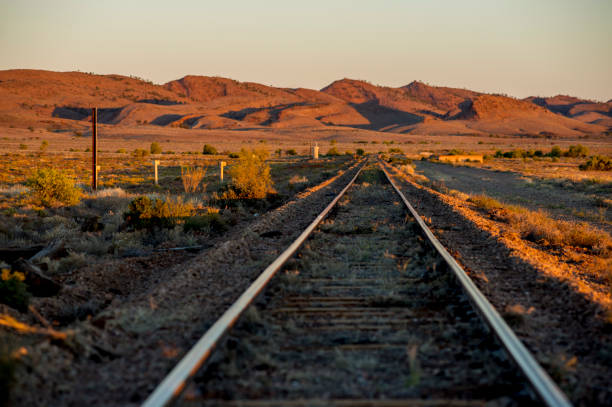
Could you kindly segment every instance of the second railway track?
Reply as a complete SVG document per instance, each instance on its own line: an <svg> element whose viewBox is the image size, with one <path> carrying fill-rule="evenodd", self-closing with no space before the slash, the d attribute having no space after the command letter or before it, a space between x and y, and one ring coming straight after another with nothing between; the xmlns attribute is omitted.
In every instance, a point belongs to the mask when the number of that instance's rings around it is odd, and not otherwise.
<svg viewBox="0 0 612 407"><path fill-rule="evenodd" d="M462 290L446 261L421 232L419 225L378 166L369 163L345 194L297 252L270 282L259 299L248 308L221 346L196 375L192 384L179 400L179 404L243 406L300 406L323 405L352 406L392 406L407 405L430 406L538 405L567 405L562 393L543 396L524 366L519 369L506 354L498 337L487 332L482 310L475 311L472 304L476 301ZM176 378L191 375L210 353L209 348L196 364L185 364L188 374L178 375L179 365L147 402L158 406L157 400L167 401L183 388L184 382Z"/></svg>

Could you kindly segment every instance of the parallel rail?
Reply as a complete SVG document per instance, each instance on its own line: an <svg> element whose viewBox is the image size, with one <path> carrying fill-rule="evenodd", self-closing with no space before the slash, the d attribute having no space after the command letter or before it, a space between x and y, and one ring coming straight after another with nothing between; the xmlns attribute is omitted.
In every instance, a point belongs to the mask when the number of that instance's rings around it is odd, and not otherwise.
<svg viewBox="0 0 612 407"><path fill-rule="evenodd" d="M242 314L255 299L271 279L296 252L352 185L360 174L365 165L362 165L351 180L323 211L277 259L269 265L238 299L204 335L144 402L143 406L150 407L165 406L172 402L181 394L187 383L196 373L224 336L234 325ZM541 367L467 275L433 234L393 181L386 169L381 165L382 170L395 191L400 197L420 227L430 243L445 261L481 318L501 344L522 372L540 399L548 406L572 406L568 399Z"/></svg>
<svg viewBox="0 0 612 407"><path fill-rule="evenodd" d="M393 181L385 167L381 164L380 166L392 186L401 198L431 244L447 264L460 284L463 290L482 319L502 345L510 357L518 366L540 398L548 406L572 406L565 395L552 380L510 328L496 310L476 286L461 267L438 240Z"/></svg>
<svg viewBox="0 0 612 407"><path fill-rule="evenodd" d="M283 253L270 264L248 288L199 340L194 347L190 350L146 400L143 404L144 407L153 407L164 406L168 404L181 394L187 382L207 359L222 338L227 333L276 273L295 253L353 184L366 164L362 164L355 175L343 189L317 217Z"/></svg>

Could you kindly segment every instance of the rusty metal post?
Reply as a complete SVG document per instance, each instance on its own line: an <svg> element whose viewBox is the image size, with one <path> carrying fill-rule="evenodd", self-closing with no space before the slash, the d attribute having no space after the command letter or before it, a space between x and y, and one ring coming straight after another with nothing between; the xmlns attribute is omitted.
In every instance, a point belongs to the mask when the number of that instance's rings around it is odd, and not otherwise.
<svg viewBox="0 0 612 407"><path fill-rule="evenodd" d="M97 190L97 178L98 172L97 157L97 109L95 106L92 110L92 190Z"/></svg>

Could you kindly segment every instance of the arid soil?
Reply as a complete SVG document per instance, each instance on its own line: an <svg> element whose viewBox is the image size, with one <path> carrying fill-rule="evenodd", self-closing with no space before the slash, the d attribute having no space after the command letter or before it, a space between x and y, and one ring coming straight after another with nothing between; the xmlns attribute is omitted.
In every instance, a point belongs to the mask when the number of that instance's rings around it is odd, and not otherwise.
<svg viewBox="0 0 612 407"><path fill-rule="evenodd" d="M605 189L600 193L588 192L562 186L556 183L545 182L541 179L533 176L526 176L509 171L502 172L464 166L455 166L424 161L415 161L417 171L433 181L441 182L448 188L468 194L485 194L506 203L520 205L533 210L545 210L555 218L567 220L578 220L587 222L601 229L612 232L612 211L609 207L599 204L597 198L612 195L612 187ZM581 217L577 217L580 213L585 214ZM585 215L592 214L591 218Z"/></svg>
<svg viewBox="0 0 612 407"><path fill-rule="evenodd" d="M612 401L612 387L610 383L610 374L612 367L612 331L606 319L605 307L610 305L610 293L600 292L602 286L590 282L585 269L584 276L569 264L563 264L561 259L541 251L534 246L526 243L501 226L477 213L462 201L421 186L413 182L400 179L401 188L441 241L464 267L468 273L545 368L577 406L609 405Z"/></svg>
<svg viewBox="0 0 612 407"><path fill-rule="evenodd" d="M83 304L91 296L90 309L83 309L90 317L82 321L75 321L59 328L69 336L64 340L55 340L35 335L19 336L23 349L10 402L14 405L132 405L141 403L155 386L197 339L275 256L279 254L322 209L355 172L354 168L300 194L297 200L289 202L278 209L259 216L246 226L237 227L227 234L211 241L211 247L196 255L168 253L99 265L86 276L93 282L89 291L65 289L64 299L76 294ZM48 320L54 320L58 312L47 299L34 304ZM20 318L11 309L3 306L3 313ZM31 325L41 323L29 315ZM16 338L9 329L5 336Z"/></svg>

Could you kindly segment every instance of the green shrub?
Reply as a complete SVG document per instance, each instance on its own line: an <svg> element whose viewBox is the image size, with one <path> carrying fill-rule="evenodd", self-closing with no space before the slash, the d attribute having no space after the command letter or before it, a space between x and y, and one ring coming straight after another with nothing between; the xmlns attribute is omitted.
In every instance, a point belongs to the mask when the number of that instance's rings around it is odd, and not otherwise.
<svg viewBox="0 0 612 407"><path fill-rule="evenodd" d="M47 140L43 140L41 143L40 150L44 152L48 147L49 144Z"/></svg>
<svg viewBox="0 0 612 407"><path fill-rule="evenodd" d="M580 165L578 169L585 171L589 170L600 171L612 171L612 159L609 157L596 155L591 157L590 157L586 163Z"/></svg>
<svg viewBox="0 0 612 407"><path fill-rule="evenodd" d="M569 149L563 154L564 156L576 158L581 157L585 157L587 156L589 151L588 148L580 144L579 144L575 146L574 145L570 145Z"/></svg>
<svg viewBox="0 0 612 407"><path fill-rule="evenodd" d="M365 150L361 148L357 148L356 150L356 154L359 156L363 156L365 154Z"/></svg>
<svg viewBox="0 0 612 407"><path fill-rule="evenodd" d="M205 232L212 231L218 233L224 232L228 230L228 226L224 220L218 212L210 212L205 215L195 216L186 219L183 227L185 232Z"/></svg>
<svg viewBox="0 0 612 407"><path fill-rule="evenodd" d="M208 144L205 144L202 151L202 154L207 155L214 155L218 154L218 152L216 148Z"/></svg>
<svg viewBox="0 0 612 407"><path fill-rule="evenodd" d="M336 147L333 147L329 149L326 154L328 156L339 156L341 155L339 151L338 151Z"/></svg>
<svg viewBox="0 0 612 407"><path fill-rule="evenodd" d="M19 149L22 150L27 150L28 146L27 148L27 145L22 143L22 144L19 145Z"/></svg>
<svg viewBox="0 0 612 407"><path fill-rule="evenodd" d="M162 153L162 149L158 142L152 142L150 146L150 153L153 154L160 154Z"/></svg>
<svg viewBox="0 0 612 407"><path fill-rule="evenodd" d="M554 146L551 150L552 151L548 154L550 157L554 157L558 158L561 157L562 153L561 148L558 146Z"/></svg>
<svg viewBox="0 0 612 407"><path fill-rule="evenodd" d="M123 148L121 148L117 150L116 153L119 153L124 154L128 152Z"/></svg>
<svg viewBox="0 0 612 407"><path fill-rule="evenodd" d="M228 156L230 158L239 158L239 154L237 153L229 153Z"/></svg>
<svg viewBox="0 0 612 407"><path fill-rule="evenodd" d="M81 191L74 185L74 181L68 177L65 173L59 170L51 169L38 169L27 181L27 186L30 187L42 205L48 206L60 203L71 205L78 203L81 196Z"/></svg>
<svg viewBox="0 0 612 407"><path fill-rule="evenodd" d="M149 155L149 151L148 151L144 149L134 149L131 154L135 158L143 158Z"/></svg>
<svg viewBox="0 0 612 407"><path fill-rule="evenodd" d="M398 153L400 154L404 152L399 148L389 148L388 152L391 153Z"/></svg>
<svg viewBox="0 0 612 407"><path fill-rule="evenodd" d="M288 149L287 151L286 149L286 154L292 156L298 155L297 154L297 153L295 149Z"/></svg>
<svg viewBox="0 0 612 407"><path fill-rule="evenodd" d="M5 304L10 306L22 312L27 311L30 295L27 290L27 286L24 282L25 278L22 272L12 272L8 269L1 269L0 288L0 301Z"/></svg>
<svg viewBox="0 0 612 407"><path fill-rule="evenodd" d="M269 192L273 192L273 183L271 177L269 165L265 161L269 153L264 150L248 150L242 149L239 155L238 162L229 169L229 174L231 177L230 189L235 193L237 198L265 198Z"/></svg>
<svg viewBox="0 0 612 407"><path fill-rule="evenodd" d="M156 198L152 199L143 195L131 201L127 211L124 215L125 224L136 229L151 229L156 227L167 228L172 228L183 219L192 215L194 209L191 204L184 203L179 199L175 200L169 199L164 200Z"/></svg>

